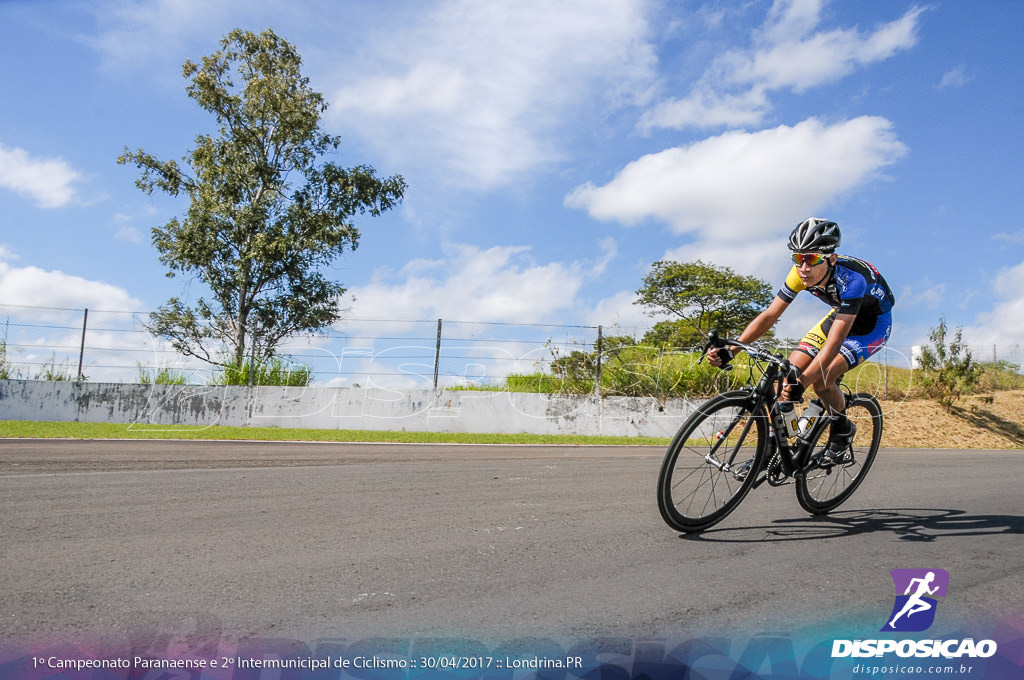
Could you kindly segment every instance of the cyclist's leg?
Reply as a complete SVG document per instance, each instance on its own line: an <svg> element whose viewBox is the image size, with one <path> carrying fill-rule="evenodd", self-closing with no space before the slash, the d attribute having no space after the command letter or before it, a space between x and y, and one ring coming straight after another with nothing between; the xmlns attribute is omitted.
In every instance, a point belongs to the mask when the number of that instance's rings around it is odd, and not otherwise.
<svg viewBox="0 0 1024 680"><path fill-rule="evenodd" d="M823 371L811 376L811 382L809 386L826 408L830 418L830 431L828 443L828 449L841 455L855 436L856 427L846 416L846 399L839 385L843 375L860 361L860 353L856 350L864 345L860 338L848 338L837 355ZM790 360L802 373L824 346L836 314L833 309L813 328L806 334L792 354Z"/></svg>
<svg viewBox="0 0 1024 680"><path fill-rule="evenodd" d="M833 454L842 455L854 438L856 431L854 424L845 417L845 398L839 386L839 381L846 372L868 359L884 346L891 332L891 314L887 313L878 317L874 328L862 334L846 338L836 358L829 367L824 377L823 384L815 383L814 388L817 394L821 395L821 389L828 392L828 400L821 399L830 406L834 415L831 425L829 447ZM827 316L823 323L826 337L831 326L831 319Z"/></svg>
<svg viewBox="0 0 1024 680"><path fill-rule="evenodd" d="M809 386L832 414L842 414L845 409L845 398L837 383L851 367L850 358L851 354L844 345L840 352L823 373L813 376ZM790 356L790 362L803 373L811 362L818 354L824 345L835 316L834 309L823 318L817 325L807 332Z"/></svg>

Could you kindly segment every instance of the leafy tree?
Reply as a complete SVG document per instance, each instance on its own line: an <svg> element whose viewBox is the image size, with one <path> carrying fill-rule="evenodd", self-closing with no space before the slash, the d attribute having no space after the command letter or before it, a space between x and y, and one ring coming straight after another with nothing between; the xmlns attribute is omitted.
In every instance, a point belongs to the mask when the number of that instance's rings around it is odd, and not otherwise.
<svg viewBox="0 0 1024 680"><path fill-rule="evenodd" d="M574 380L593 379L596 375L596 353L589 353L575 349L567 355L557 357L551 361L551 371L555 376L565 379Z"/></svg>
<svg viewBox="0 0 1024 680"><path fill-rule="evenodd" d="M617 357L621 352L628 348L634 347L638 344L632 336L607 336L602 339L601 347L602 361L606 362Z"/></svg>
<svg viewBox="0 0 1024 680"><path fill-rule="evenodd" d="M574 350L563 357L555 346L551 348L554 358L551 363L551 370L554 375L563 379L573 381L594 380L597 376L597 367L599 361L606 363L615 359L623 349L635 346L636 342L631 336L609 336L602 339L600 351L595 347L594 352L586 352L579 350Z"/></svg>
<svg viewBox="0 0 1024 680"><path fill-rule="evenodd" d="M705 341L705 335L701 334L688 320L667 320L658 322L643 336L642 344L651 346L667 348L692 348L702 346Z"/></svg>
<svg viewBox="0 0 1024 680"><path fill-rule="evenodd" d="M134 165L142 171L135 185L148 194L157 189L173 196L185 195L190 199L186 216L151 230L153 242L170 277L178 273L195 275L212 290L212 299L199 298L191 306L175 297L150 315L149 331L170 341L178 351L220 366L240 368L247 358L261 364L275 355L275 348L289 335L321 329L339 319L338 299L345 289L320 273L347 249L356 249L360 232L351 220L358 214L378 216L401 201L406 185L401 175L379 180L371 166L346 168L320 159L337 151L341 140L320 130L320 116L327 109L322 95L310 89L295 47L268 30L260 34L235 29L220 42L221 49L197 64L187 60L183 69L188 96L217 119L218 135L201 134L182 162L162 161L140 149L133 152L126 148L117 162Z"/></svg>
<svg viewBox="0 0 1024 680"><path fill-rule="evenodd" d="M947 328L945 319L940 319L939 325L931 331L929 338L933 346L922 348L920 366L924 373L922 383L925 393L930 397L935 399L949 411L962 394L969 393L978 385L982 374L982 366L975 361L969 349L962 339L962 329L958 328L949 344L946 344Z"/></svg>
<svg viewBox="0 0 1024 680"><path fill-rule="evenodd" d="M667 313L680 317L683 324L695 331L698 337L715 327L727 335L736 335L771 302L773 294L770 284L754 277L739 275L729 268L712 265L699 260L694 262L657 261L643 280L643 287L636 291L638 298L634 303L647 307L649 316ZM664 334L667 338L685 336L678 328Z"/></svg>

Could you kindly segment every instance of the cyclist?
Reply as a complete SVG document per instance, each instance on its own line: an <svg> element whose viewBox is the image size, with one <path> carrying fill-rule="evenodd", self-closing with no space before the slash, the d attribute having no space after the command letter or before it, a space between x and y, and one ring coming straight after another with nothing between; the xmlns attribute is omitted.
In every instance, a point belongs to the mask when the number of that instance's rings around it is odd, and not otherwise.
<svg viewBox="0 0 1024 680"><path fill-rule="evenodd" d="M759 338L775 324L800 291L805 290L832 307L831 311L803 337L789 359L796 369L796 384L785 384L781 396L783 400L800 401L804 388L812 388L831 416L829 440L826 451L834 462L846 462L845 455L856 431L855 425L845 416L845 398L837 383L845 373L877 352L889 338L891 331L891 313L894 297L884 278L871 264L856 258L835 254L841 240L840 227L833 221L810 217L798 225L790 235L789 244L794 265L772 303L746 327L736 340L749 343ZM709 363L717 367L728 362L738 348L709 349Z"/></svg>

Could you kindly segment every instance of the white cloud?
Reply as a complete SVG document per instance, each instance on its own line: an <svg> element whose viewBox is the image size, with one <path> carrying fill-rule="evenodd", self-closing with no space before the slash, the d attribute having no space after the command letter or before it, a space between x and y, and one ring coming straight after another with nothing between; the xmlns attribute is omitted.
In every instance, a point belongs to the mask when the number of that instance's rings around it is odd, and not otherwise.
<svg viewBox="0 0 1024 680"><path fill-rule="evenodd" d="M649 111L644 113L639 124L641 130L648 131L653 128L714 127L739 127L756 126L763 120L771 108L763 88L757 88L735 95L720 93L708 88L696 88L688 95L680 99L672 99L659 104Z"/></svg>
<svg viewBox="0 0 1024 680"><path fill-rule="evenodd" d="M411 262L395 275L380 271L370 284L350 289L355 300L349 313L356 318L421 319L441 318L466 321L541 322L557 318L559 314L573 308L575 297L587 274L582 265L553 262L542 265L529 259L529 247L500 246L484 249L466 245L452 245L445 248L446 258L439 260L418 260Z"/></svg>
<svg viewBox="0 0 1024 680"><path fill-rule="evenodd" d="M965 66L962 65L944 74L938 86L938 89L944 89L952 87L961 87L970 82L974 77L967 75Z"/></svg>
<svg viewBox="0 0 1024 680"><path fill-rule="evenodd" d="M217 41L238 22L230 18L243 10L248 14L260 8L249 3L243 5L234 0L211 3L204 0L153 0L145 2L102 2L89 4L85 9L92 11L99 30L96 34L82 34L80 40L96 49L102 56L108 68L136 69L151 65L154 61L172 64L179 68L157 68L152 70L152 77L162 80L171 78L176 85L181 84L180 67L189 56L194 60L215 50ZM190 45L207 44L200 54L189 55Z"/></svg>
<svg viewBox="0 0 1024 680"><path fill-rule="evenodd" d="M387 26L387 33L375 36L370 50L354 69L351 53L344 56L343 74L367 74L354 77L338 76L343 82L331 95L328 115L335 125L351 126L384 151L395 165L420 168L448 181L487 188L499 186L537 166L560 159L564 148L557 133L570 111L574 116L591 115L594 109L612 106L622 98L640 97L653 79L654 57L644 38L647 31L643 3L620 0L580 0L556 3L516 0L483 3L467 0L428 4L429 14L405 24Z"/></svg>
<svg viewBox="0 0 1024 680"><path fill-rule="evenodd" d="M452 184L488 188L499 187L543 164L555 162L567 156L565 138L585 115L598 117L626 101L644 101L656 79L656 56L647 40L649 0L570 0L554 3L537 0L447 0L431 3L396 3L382 24L379 8L327 3L243 3L233 0L213 4L196 0L158 0L146 3L109 1L94 5L98 33L79 38L99 51L108 67L136 69L142 65L180 89L180 66L186 57L196 60L216 49L217 41L236 25L240 13L247 17L243 28L258 31L269 25L301 51L314 88L325 93L328 103L326 124L347 138L356 134L383 153L388 167L397 167L408 177L423 173Z"/></svg>
<svg viewBox="0 0 1024 680"><path fill-rule="evenodd" d="M591 276L597 277L603 274L619 254L617 242L613 239L608 237L601 240L598 244L598 246L602 252L602 256L594 264L591 271Z"/></svg>
<svg viewBox="0 0 1024 680"><path fill-rule="evenodd" d="M670 317L664 316L653 317L645 313L644 307L634 304L638 296L632 291L624 291L599 301L589 312L585 313L581 321L594 326L601 325L605 336L626 334L639 338L657 322Z"/></svg>
<svg viewBox="0 0 1024 680"><path fill-rule="evenodd" d="M470 84L459 67L435 63L421 63L415 65L409 73L395 77L376 77L368 78L356 87L339 91L333 104L340 109L360 109L369 114L390 115L397 111L415 110L424 113L452 114L467 94Z"/></svg>
<svg viewBox="0 0 1024 680"><path fill-rule="evenodd" d="M996 233L992 235L992 240L999 242L1004 242L1013 245L1024 245L1024 229L1012 233L1002 232Z"/></svg>
<svg viewBox="0 0 1024 680"><path fill-rule="evenodd" d="M32 199L41 208L58 208L66 206L76 199L75 183L81 179L82 175L76 171L64 160L57 158L36 158L21 148L10 148L0 145L0 186Z"/></svg>
<svg viewBox="0 0 1024 680"><path fill-rule="evenodd" d="M125 224L121 224L118 228L113 237L117 240L140 244L144 241L143 236L141 231L137 228L133 226Z"/></svg>
<svg viewBox="0 0 1024 680"><path fill-rule="evenodd" d="M689 244L668 250L662 259L684 262L700 260L708 263L725 264L738 273L757 276L761 279L769 273L775 273L775 279L768 277L771 284L779 284L788 272L792 264L788 257L789 252L785 247L785 235L793 225L787 224L783 231L775 231L759 237L753 236L739 240L720 239L716 240L699 239Z"/></svg>
<svg viewBox="0 0 1024 680"><path fill-rule="evenodd" d="M860 67L886 59L917 44L918 20L923 8L912 8L897 20L884 24L871 33L863 33L855 28L814 31L820 25L822 4L819 0L777 0L770 10L764 24L753 36L753 45L749 48L729 51L715 60L687 95L662 102L641 119L640 129L730 126L759 124L772 109L766 93L786 89L799 92L841 79Z"/></svg>
<svg viewBox="0 0 1024 680"><path fill-rule="evenodd" d="M0 249L0 300L9 305L58 308L84 308L123 311L138 311L143 304L120 287L57 271L47 271L34 266L16 267L9 263L14 257L7 249Z"/></svg>
<svg viewBox="0 0 1024 680"><path fill-rule="evenodd" d="M667 223L674 233L695 237L697 249L722 251L731 263L739 250L763 254L765 242L810 214L816 213L842 194L874 177L879 169L898 160L907 152L884 117L862 117L830 125L813 118L792 127L784 126L752 133L733 131L689 145L647 155L625 166L610 182L600 187L590 184L578 187L565 198L567 206L585 209L595 219L635 225L649 219Z"/></svg>
<svg viewBox="0 0 1024 680"><path fill-rule="evenodd" d="M114 239L127 242L141 244L145 241L143 231L134 224L141 216L135 214L115 213L111 219L111 223L115 228ZM143 211L144 215L149 218L156 214L156 210L151 206L147 206Z"/></svg>
<svg viewBox="0 0 1024 680"><path fill-rule="evenodd" d="M774 42L751 53L731 53L723 58L722 65L726 72L726 79L739 84L758 84L774 90L787 88L800 92L819 85L837 80L851 73L858 67L887 59L898 52L913 47L917 42L917 18L924 11L916 7L896 21L886 24L873 33L865 35L855 29L839 29L816 33L806 37L773 34ZM808 16L801 21L808 25Z"/></svg>
<svg viewBox="0 0 1024 680"><path fill-rule="evenodd" d="M758 42L765 44L779 44L788 40L797 39L807 35L819 24L821 12L825 3L821 0L777 0L770 9L763 25L757 35Z"/></svg>
<svg viewBox="0 0 1024 680"><path fill-rule="evenodd" d="M901 308L940 309L943 304L948 302L952 296L947 292L947 284L933 281L930 277L925 277L923 281L919 281L913 286L906 286L897 297Z"/></svg>
<svg viewBox="0 0 1024 680"><path fill-rule="evenodd" d="M1020 323L1024 315L1024 261L1017 265L1001 272L995 279L991 288L998 300L992 310L978 315L975 324L964 328L963 337L968 343L986 345L1024 345L1024 324Z"/></svg>

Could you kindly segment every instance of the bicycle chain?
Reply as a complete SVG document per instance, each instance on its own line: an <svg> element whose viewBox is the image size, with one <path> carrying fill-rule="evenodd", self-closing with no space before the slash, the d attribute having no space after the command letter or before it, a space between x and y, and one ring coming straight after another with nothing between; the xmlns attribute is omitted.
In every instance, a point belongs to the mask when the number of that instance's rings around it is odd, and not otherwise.
<svg viewBox="0 0 1024 680"><path fill-rule="evenodd" d="M794 480L786 475L781 468L781 453L776 450L766 469L766 480L770 486L776 487L792 483Z"/></svg>

